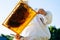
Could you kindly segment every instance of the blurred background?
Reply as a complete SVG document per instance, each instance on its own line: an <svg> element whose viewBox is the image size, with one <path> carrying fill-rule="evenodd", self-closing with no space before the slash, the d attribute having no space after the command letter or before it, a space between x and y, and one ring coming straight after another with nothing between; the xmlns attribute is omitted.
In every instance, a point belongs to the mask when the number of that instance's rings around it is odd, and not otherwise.
<svg viewBox="0 0 60 40"><path fill-rule="evenodd" d="M42 8L46 10L46 11L50 11L51 12L53 16L52 23L48 26L50 30L51 34L51 39L49 40L60 40L60 17L59 19L60 15L60 0L28 0L28 5L32 7L34 10L39 10L37 9ZM1 37L5 37L10 40L12 40L13 36L10 35L12 34L16 34L14 32L6 28L2 25L3 22L10 13L14 8L16 4L19 0L0 0L0 33ZM10 39L8 38L11 37Z"/></svg>

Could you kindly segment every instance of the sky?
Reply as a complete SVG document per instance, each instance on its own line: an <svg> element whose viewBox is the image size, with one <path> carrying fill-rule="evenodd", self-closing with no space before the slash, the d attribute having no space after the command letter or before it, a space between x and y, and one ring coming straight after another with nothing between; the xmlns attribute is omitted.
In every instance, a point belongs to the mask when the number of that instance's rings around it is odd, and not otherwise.
<svg viewBox="0 0 60 40"><path fill-rule="evenodd" d="M34 10L38 9L37 10L40 8L43 8L44 10L49 11L51 12L53 16L52 23L50 25L56 26L56 28L60 28L60 17L59 19L60 15L60 0L28 0L28 5L31 6ZM16 4L18 1L19 0L0 0L0 35L1 33L6 34L16 34L14 32L6 28L2 25L3 22L10 13L14 8Z"/></svg>

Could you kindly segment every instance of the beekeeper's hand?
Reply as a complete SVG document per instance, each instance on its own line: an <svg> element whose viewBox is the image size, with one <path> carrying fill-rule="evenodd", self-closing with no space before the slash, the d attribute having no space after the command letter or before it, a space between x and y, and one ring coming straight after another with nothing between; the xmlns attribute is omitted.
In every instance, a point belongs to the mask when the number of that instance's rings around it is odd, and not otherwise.
<svg viewBox="0 0 60 40"><path fill-rule="evenodd" d="M38 14L46 15L46 13L44 9L39 9L37 13Z"/></svg>

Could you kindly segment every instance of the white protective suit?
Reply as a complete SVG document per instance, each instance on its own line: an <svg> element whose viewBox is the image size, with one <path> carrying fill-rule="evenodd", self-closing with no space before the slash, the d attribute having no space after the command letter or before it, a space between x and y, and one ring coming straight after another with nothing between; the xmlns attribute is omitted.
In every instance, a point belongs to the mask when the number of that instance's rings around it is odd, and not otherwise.
<svg viewBox="0 0 60 40"><path fill-rule="evenodd" d="M40 15L42 14L37 14L35 17L28 25L22 32L20 35L24 37L23 39L26 40L48 40L50 37L51 36L48 28L47 25L51 23L52 19L52 14L51 13L47 13L46 16Z"/></svg>
<svg viewBox="0 0 60 40"><path fill-rule="evenodd" d="M47 25L51 23L52 19L52 14L50 12L46 12L48 13L44 16L40 14L37 14L34 18L27 26L22 32L20 35L21 36L22 36L24 37L19 40L46 40L50 39L51 36L48 28ZM15 40L15 38L13 39Z"/></svg>

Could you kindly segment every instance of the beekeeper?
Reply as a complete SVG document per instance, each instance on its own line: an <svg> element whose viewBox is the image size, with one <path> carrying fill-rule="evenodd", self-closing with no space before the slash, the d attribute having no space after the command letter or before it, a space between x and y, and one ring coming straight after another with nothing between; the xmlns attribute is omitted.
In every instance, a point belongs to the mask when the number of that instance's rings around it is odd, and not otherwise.
<svg viewBox="0 0 60 40"><path fill-rule="evenodd" d="M49 29L47 25L49 25L52 21L52 16L51 12L47 11L46 11L43 9L39 9L37 13L37 14L27 26L21 33L19 36L17 33L13 40L46 40L50 39L51 35ZM27 3L27 2L26 1L26 3Z"/></svg>

